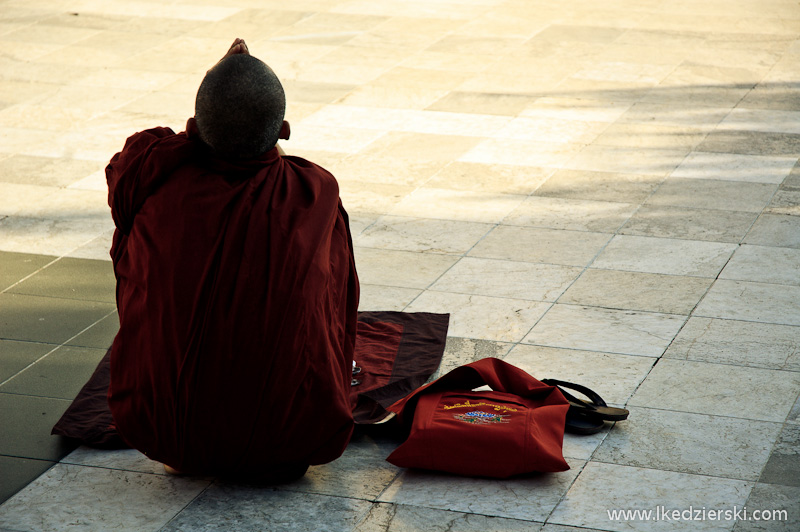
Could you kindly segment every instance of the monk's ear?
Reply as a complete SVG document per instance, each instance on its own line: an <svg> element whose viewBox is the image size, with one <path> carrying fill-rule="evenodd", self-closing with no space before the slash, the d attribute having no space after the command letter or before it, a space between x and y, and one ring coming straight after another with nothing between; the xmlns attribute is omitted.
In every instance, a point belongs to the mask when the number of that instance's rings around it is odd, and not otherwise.
<svg viewBox="0 0 800 532"><path fill-rule="evenodd" d="M290 136L290 126L289 122L285 121L283 121L283 122L280 129L279 135L279 139L288 140L289 140Z"/></svg>

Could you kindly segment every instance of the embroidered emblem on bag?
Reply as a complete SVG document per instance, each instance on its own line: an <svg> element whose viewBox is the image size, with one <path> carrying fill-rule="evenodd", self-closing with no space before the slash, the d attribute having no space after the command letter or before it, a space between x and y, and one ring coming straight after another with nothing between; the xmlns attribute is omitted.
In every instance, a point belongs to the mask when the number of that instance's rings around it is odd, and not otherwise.
<svg viewBox="0 0 800 532"><path fill-rule="evenodd" d="M467 399L464 403L456 403L452 405L443 405L444 410L448 410L458 408L464 408L486 406L490 407L496 411L504 411L517 412L517 409L509 406L491 403L483 402L474 403Z"/></svg>
<svg viewBox="0 0 800 532"><path fill-rule="evenodd" d="M508 419L511 415L504 415L496 414L480 411L472 411L467 413L455 414L452 416L457 420L472 424L485 424L508 423Z"/></svg>

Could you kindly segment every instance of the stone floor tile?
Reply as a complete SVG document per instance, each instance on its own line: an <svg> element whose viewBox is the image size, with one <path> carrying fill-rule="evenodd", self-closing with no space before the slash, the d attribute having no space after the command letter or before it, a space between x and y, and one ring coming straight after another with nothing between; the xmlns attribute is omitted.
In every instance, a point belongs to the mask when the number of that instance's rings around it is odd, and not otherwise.
<svg viewBox="0 0 800 532"><path fill-rule="evenodd" d="M152 460L137 450L131 449L98 449L85 446L80 446L62 459L60 463L81 466L86 466L90 467L166 476L168 474L165 470L162 463Z"/></svg>
<svg viewBox="0 0 800 532"><path fill-rule="evenodd" d="M4 291L18 282L54 261L55 257L23 253L19 253L0 251L0 264L4 265L0 271L0 291Z"/></svg>
<svg viewBox="0 0 800 532"><path fill-rule="evenodd" d="M110 347L119 329L119 318L116 311L113 311L105 317L81 333L67 341L66 344L72 346L97 348L105 350Z"/></svg>
<svg viewBox="0 0 800 532"><path fill-rule="evenodd" d="M538 379L552 378L586 386L598 393L608 404L621 406L625 405L653 366L654 360L647 357L558 348L519 344L513 348L503 360L522 369ZM578 391L569 393L580 395Z"/></svg>
<svg viewBox="0 0 800 532"><path fill-rule="evenodd" d="M325 150L349 154L356 153L383 135L383 131L340 127L336 128L307 124L292 130L292 137L290 141L286 141L284 149L289 153L293 153L303 150Z"/></svg>
<svg viewBox="0 0 800 532"><path fill-rule="evenodd" d="M66 400L4 393L0 393L0 424L4 428L0 433L0 455L53 461L57 461L73 449L75 445L62 439L50 435L51 430L72 401Z"/></svg>
<svg viewBox="0 0 800 532"><path fill-rule="evenodd" d="M557 301L561 303L610 308L687 315L691 312L710 287L714 280L706 278L607 270L587 269L581 276Z"/></svg>
<svg viewBox="0 0 800 532"><path fill-rule="evenodd" d="M562 447L563 455L566 459L583 460L589 460L593 455L598 447L610 431L614 430L614 424L610 423L604 423L603 429L595 434L585 435L572 434L565 432Z"/></svg>
<svg viewBox="0 0 800 532"><path fill-rule="evenodd" d="M531 196L504 218L503 223L508 225L529 226L582 231L589 231L613 233L619 228L633 215L637 208L636 204L603 201L581 200L535 196Z"/></svg>
<svg viewBox="0 0 800 532"><path fill-rule="evenodd" d="M613 124L594 140L594 144L601 146L636 147L643 149L648 149L652 148L690 151L703 141L709 133L706 129L685 126L677 127L673 126L636 123L622 123Z"/></svg>
<svg viewBox="0 0 800 532"><path fill-rule="evenodd" d="M104 168L103 170L99 170L89 175L70 184L67 188L71 189L99 191L107 193L108 188Z"/></svg>
<svg viewBox="0 0 800 532"><path fill-rule="evenodd" d="M110 220L88 219L55 219L33 218L13 216L0 219L0 250L16 252L22 252L55 256L62 256L87 243L109 229L113 229L113 225Z"/></svg>
<svg viewBox="0 0 800 532"><path fill-rule="evenodd" d="M754 487L746 504L748 511L748 518L738 520L733 532L781 531L796 530L800 525L800 488L788 486L759 483ZM758 510L760 519L756 520L753 513ZM763 514L766 510L768 519Z"/></svg>
<svg viewBox="0 0 800 532"><path fill-rule="evenodd" d="M180 80L184 75L178 73L122 69L110 67L93 72L80 80L80 85L86 87L94 87L106 89L113 89L126 88L144 91L154 91L162 89Z"/></svg>
<svg viewBox="0 0 800 532"><path fill-rule="evenodd" d="M431 253L426 254L408 251L386 250L358 247L354 249L360 280L367 284L381 285L423 289L427 288L458 260L457 256Z"/></svg>
<svg viewBox="0 0 800 532"><path fill-rule="evenodd" d="M735 83L728 79L720 83L719 77L728 78L742 74L741 70L733 69L727 69L723 67L709 68L705 65L691 64L684 68L679 67L658 86L646 94L641 101L645 103L651 103L681 105L691 107L733 107L748 93L751 87L743 83ZM722 76L708 75L709 71L714 73L722 71Z"/></svg>
<svg viewBox="0 0 800 532"><path fill-rule="evenodd" d="M48 265L7 291L7 293L22 294L114 303L116 302L115 290L116 282L111 262L69 258L63 258Z"/></svg>
<svg viewBox="0 0 800 532"><path fill-rule="evenodd" d="M382 218L354 239L354 244L361 247L402 250L420 252L463 254L470 250L478 241L493 228L491 224L424 218L411 218L388 216Z"/></svg>
<svg viewBox="0 0 800 532"><path fill-rule="evenodd" d="M633 204L640 204L651 195L661 181L661 177L643 175L575 170L565 170L557 170L552 176L533 193L536 196L550 197L567 199L618 202Z"/></svg>
<svg viewBox="0 0 800 532"><path fill-rule="evenodd" d="M696 317L691 317L665 353L665 358L737 365L742 366L794 371L800 371L800 327L765 323Z"/></svg>
<svg viewBox="0 0 800 532"><path fill-rule="evenodd" d="M358 154L345 157L327 168L338 180L393 184L414 187L419 186L425 183L440 170L446 166L447 161L435 161L415 159L393 155L371 155Z"/></svg>
<svg viewBox="0 0 800 532"><path fill-rule="evenodd" d="M426 132L424 126L418 126L419 131L389 131L358 153L357 156L394 159L401 165L417 164L427 161L442 166L452 161L456 160L478 144L482 138L478 136L467 136L456 134L436 134L432 132ZM425 119L428 115L419 116L421 113L412 113L408 117L400 110L395 116L391 115L386 119L397 121L401 124L415 118L419 121ZM374 120L375 110L366 112L365 120Z"/></svg>
<svg viewBox="0 0 800 532"><path fill-rule="evenodd" d="M521 166L544 167L558 168L564 165L585 147L581 144L570 144L529 140L489 138L481 142L458 159L459 162L467 162L489 164L507 164Z"/></svg>
<svg viewBox="0 0 800 532"><path fill-rule="evenodd" d="M735 108L718 126L719 130L754 131L774 133L800 134L800 112L796 111Z"/></svg>
<svg viewBox="0 0 800 532"><path fill-rule="evenodd" d="M606 62L598 61L574 74L575 78L597 81L612 81L636 83L651 84L657 84L668 75L673 68L669 65L657 64L629 63L617 61L611 62Z"/></svg>
<svg viewBox="0 0 800 532"><path fill-rule="evenodd" d="M496 194L489 196L483 193L468 191L455 191L446 189L426 188L422 187L416 190L401 200L389 213L395 216L418 217L424 217L485 223L498 223L521 203L524 197L520 195Z"/></svg>
<svg viewBox="0 0 800 532"><path fill-rule="evenodd" d="M27 81L23 81L9 77L0 82L0 96L7 106L38 100L41 96L54 93L60 85L52 81L43 80L40 82L36 82L32 80ZM5 65L18 65L21 63L14 61L9 61ZM7 27L7 23L3 23L3 27ZM31 25L27 25L29 29ZM10 70L14 69L11 66Z"/></svg>
<svg viewBox="0 0 800 532"><path fill-rule="evenodd" d="M93 69L89 67L75 66L59 64L37 62L6 57L4 71L7 72L7 78L13 80L34 82L34 90L36 90L36 86L42 83L63 85L74 82L84 76L88 75Z"/></svg>
<svg viewBox="0 0 800 532"><path fill-rule="evenodd" d="M580 274L580 268L547 264L465 257L460 260L431 286L431 290L508 298L554 302Z"/></svg>
<svg viewBox="0 0 800 532"><path fill-rule="evenodd" d="M678 127L689 127L705 129L711 129L718 125L731 111L730 107L683 106L646 102L636 102L619 118L619 123L638 123ZM625 35L643 34L641 31L632 30ZM647 46L653 46L654 41L648 41ZM647 38L653 37L652 32Z"/></svg>
<svg viewBox="0 0 800 532"><path fill-rule="evenodd" d="M4 479L0 486L0 504L1 504L42 474L56 463L44 460L38 460L0 455L0 478Z"/></svg>
<svg viewBox="0 0 800 532"><path fill-rule="evenodd" d="M340 182L340 196L344 206L348 213L355 216L372 215L384 215L406 196L412 192L415 188L407 186L388 184L357 182Z"/></svg>
<svg viewBox="0 0 800 532"><path fill-rule="evenodd" d="M771 133L734 130L715 130L697 147L697 151L720 153L734 153L761 156L771 156L790 157L796 155L800 149L800 134L786 133Z"/></svg>
<svg viewBox="0 0 800 532"><path fill-rule="evenodd" d="M570 144L591 144L609 126L606 122L591 122L580 120L568 120L545 116L536 116L526 115L515 118L495 133L495 137L500 139L533 140L548 142Z"/></svg>
<svg viewBox="0 0 800 532"><path fill-rule="evenodd" d="M186 530L223 531L259 532L265 530L307 531L328 530L332 532L344 532L352 530L362 515L368 511L370 503L364 500L320 495L283 490L276 490L263 487L221 483L215 483L196 498L160 530L165 532Z"/></svg>
<svg viewBox="0 0 800 532"><path fill-rule="evenodd" d="M0 383L4 383L8 379L31 364L56 348L57 346L50 344L25 341L5 340L0 338L0 349L2 364L0 367Z"/></svg>
<svg viewBox="0 0 800 532"><path fill-rule="evenodd" d="M553 41L558 42L583 42L595 44L606 43L610 43L625 33L625 29L610 27L597 27L585 25L561 23L550 24L548 28L538 33L532 40L536 42L542 41L549 42Z"/></svg>
<svg viewBox="0 0 800 532"><path fill-rule="evenodd" d="M459 367L484 358L503 358L511 348L513 344L502 342L448 336L446 341L445 350L439 367L430 379L438 378Z"/></svg>
<svg viewBox="0 0 800 532"><path fill-rule="evenodd" d="M593 460L624 465L753 481L758 480L781 428L781 423L748 420L637 407L631 407L628 419L615 425L593 456Z"/></svg>
<svg viewBox="0 0 800 532"><path fill-rule="evenodd" d="M772 199L764 213L777 214L792 215L796 216L800 215L800 174L797 173L797 166L794 167L793 173L788 176L781 185L779 189Z"/></svg>
<svg viewBox="0 0 800 532"><path fill-rule="evenodd" d="M106 349L99 349L84 347L61 346L53 350L0 386L0 392L12 394L23 394L71 400L76 396L93 372L99 362L106 353Z"/></svg>
<svg viewBox="0 0 800 532"><path fill-rule="evenodd" d="M593 268L609 269L671 275L693 276L714 278L718 275L736 248L735 244L685 240L629 235L618 235L613 238L592 264Z"/></svg>
<svg viewBox="0 0 800 532"><path fill-rule="evenodd" d="M611 239L612 234L604 233L500 225L487 235L468 254L478 257L584 267L588 265Z"/></svg>
<svg viewBox="0 0 800 532"><path fill-rule="evenodd" d="M353 238L357 237L376 222L380 217L380 215L373 213L350 213L349 218L351 234Z"/></svg>
<svg viewBox="0 0 800 532"><path fill-rule="evenodd" d="M800 488L800 459L798 451L800 447L800 426L793 424L785 424L780 434L759 480L760 483L777 484Z"/></svg>
<svg viewBox="0 0 800 532"><path fill-rule="evenodd" d="M0 216L12 216L20 214L24 214L30 205L35 205L43 200L48 196L55 194L59 190L54 187L48 187L42 186L0 182Z"/></svg>
<svg viewBox="0 0 800 532"><path fill-rule="evenodd" d="M547 523L541 530L541 532L604 532L599 529L580 527L573 527Z"/></svg>
<svg viewBox="0 0 800 532"><path fill-rule="evenodd" d="M57 464L43 475L0 507L0 526L27 532L46 532L63 530L64 523L69 523L74 531L121 530L158 531L209 485L208 481L62 464Z"/></svg>
<svg viewBox="0 0 800 532"><path fill-rule="evenodd" d="M686 150L664 149L649 148L645 150L636 148L611 146L589 145L565 164L563 168L578 170L599 171L614 173L627 173L639 175L651 175L659 177L664 177L674 170L685 158L687 154Z"/></svg>
<svg viewBox="0 0 800 532"><path fill-rule="evenodd" d="M412 301L422 293L421 289L406 288L368 284L362 282L360 285L360 290L359 311L381 311L385 310L394 311L401 311L407 307Z"/></svg>
<svg viewBox="0 0 800 532"><path fill-rule="evenodd" d="M487 516L543 522L560 500L584 465L583 461L569 460L570 470L564 472L537 474L503 480L474 478L407 470L393 482L379 498L379 502L388 502L406 506L465 512Z"/></svg>
<svg viewBox="0 0 800 532"><path fill-rule="evenodd" d="M439 69L431 69L421 68L409 61L384 71L370 81L380 85L392 85L401 87L405 89L410 88L414 89L418 88L452 90L457 90L463 82L471 78L471 73L455 70L444 71ZM451 52L442 52L432 51L436 53L451 56L458 55ZM355 38L354 42L359 40Z"/></svg>
<svg viewBox="0 0 800 532"><path fill-rule="evenodd" d="M451 109L438 109L431 106L450 93L446 88L420 86L404 88L402 91L398 91L396 86L379 78L375 81L355 88L339 98L331 100L339 104L357 106L370 106L378 108L393 108L402 109L451 111ZM399 59L395 58L388 62L396 65ZM324 58L329 59L330 54Z"/></svg>
<svg viewBox="0 0 800 532"><path fill-rule="evenodd" d="M664 359L659 361L631 399L629 405L684 412L775 422L783 422L793 407L800 384L800 373L699 362Z"/></svg>
<svg viewBox="0 0 800 532"><path fill-rule="evenodd" d="M743 243L767 246L800 248L800 217L777 214L762 214L757 220L744 239Z"/></svg>
<svg viewBox="0 0 800 532"><path fill-rule="evenodd" d="M460 91L495 93L506 93L528 95L552 94L566 77L573 73L576 67L569 64L559 64L552 58L543 59L543 62L547 62L547 67L536 71L522 72L518 69L514 70L502 61L510 62L514 60L507 58L499 61L495 60L489 62L484 70L474 75L456 88ZM539 65L531 64L532 69Z"/></svg>
<svg viewBox="0 0 800 532"><path fill-rule="evenodd" d="M644 98L652 88L652 82L645 80L605 80L587 79L587 77L577 77L575 72L568 72L567 77L557 84L554 90L550 89L548 93L556 92L580 95L588 99L615 102L623 102L630 105ZM574 66L569 70L575 70Z"/></svg>
<svg viewBox="0 0 800 532"><path fill-rule="evenodd" d="M92 301L85 301L7 293L2 293L0 297L0 324L2 324L3 336L7 339L11 339L50 343L63 343L101 320L114 311L115 305Z"/></svg>
<svg viewBox="0 0 800 532"><path fill-rule="evenodd" d="M285 486L287 490L323 495L365 500L374 500L394 479L399 473L400 469L384 460L398 445L400 441L370 435L371 427L367 427L362 431L356 433L342 456L334 461L327 464L310 467L305 476Z"/></svg>
<svg viewBox="0 0 800 532"><path fill-rule="evenodd" d="M459 33L455 33L449 35L438 41L427 49L431 51L473 55L489 55L493 54L504 55L515 50L517 46L523 44L524 38L509 36L504 38L498 37L476 37L475 35Z"/></svg>
<svg viewBox="0 0 800 532"><path fill-rule="evenodd" d="M648 313L558 304L553 306L524 339L524 343L546 346L653 357L660 357L685 322L685 317L668 314Z"/></svg>
<svg viewBox="0 0 800 532"><path fill-rule="evenodd" d="M661 185L646 201L646 205L659 206L672 206L702 209L724 210L760 213L769 202L775 193L777 187L773 184L718 180L720 179L688 179L673 177L669 177Z"/></svg>
<svg viewBox="0 0 800 532"><path fill-rule="evenodd" d="M364 519L355 527L354 532L416 532L422 530L429 532L538 532L540 524L525 520L509 519L479 515L472 513L465 513L411 506L382 503L377 503L372 506Z"/></svg>
<svg viewBox="0 0 800 532"><path fill-rule="evenodd" d="M702 241L739 243L757 218L758 213L726 210L716 210L667 206L658 206L644 205L630 218L620 230L620 234L669 238L677 238Z"/></svg>
<svg viewBox="0 0 800 532"><path fill-rule="evenodd" d="M800 299L800 286L794 286L719 279L715 282L704 299L700 303L695 312L695 316L760 322L800 326L800 315L797 311L797 303Z"/></svg>
<svg viewBox="0 0 800 532"><path fill-rule="evenodd" d="M545 96L547 97L536 98L534 102L528 105L525 110L520 113L521 116L544 117L556 118L563 120L571 120L612 123L616 121L630 108L630 104L626 102L618 102L603 100L593 100L585 98L566 96Z"/></svg>
<svg viewBox="0 0 800 532"><path fill-rule="evenodd" d="M434 52L423 49L415 49L411 50L402 50L403 59L401 65L410 67L457 73L467 73L478 75L489 65L496 61L496 56L463 56L458 54L441 52ZM497 94L504 94L508 92L501 87L487 91L483 91L481 87L466 88L460 86L455 89L460 92L493 92ZM399 38L408 38L409 34L407 33ZM459 109L458 112L469 112L464 109Z"/></svg>
<svg viewBox="0 0 800 532"><path fill-rule="evenodd" d="M357 85L349 84L319 83L295 80L290 79L283 82L284 89L286 94L287 102L322 103L328 104L333 103L346 96L357 87Z"/></svg>
<svg viewBox="0 0 800 532"><path fill-rule="evenodd" d="M691 509L730 509L743 506L753 485L745 481L595 462L589 462L547 522L613 531L642 530L730 530L734 521L702 520L695 521L685 520L656 520L656 513L661 510L682 512ZM612 519L608 512L616 510L633 510L652 511L651 520L633 519Z"/></svg>
<svg viewBox="0 0 800 532"><path fill-rule="evenodd" d="M791 69L782 69L777 66L740 102L741 107L752 109L765 109L795 111L800 110L797 100L798 91L796 86L787 75L791 77Z"/></svg>
<svg viewBox="0 0 800 532"><path fill-rule="evenodd" d="M780 184L789 173L797 160L794 156L726 153L710 153L702 151L697 151L692 153L669 175L673 178L696 179L710 179L730 181L742 181L755 183Z"/></svg>
<svg viewBox="0 0 800 532"><path fill-rule="evenodd" d="M513 94L474 92L451 91L427 107L428 110L458 112L469 112L481 114L490 114L510 116L516 116L523 111L531 100L530 96Z"/></svg>
<svg viewBox="0 0 800 532"><path fill-rule="evenodd" d="M787 423L793 423L795 424L800 423L800 396L795 403L786 419Z"/></svg>
<svg viewBox="0 0 800 532"><path fill-rule="evenodd" d="M522 195L528 195L535 191L555 170L551 168L542 168L531 166L516 166L508 164L492 164L474 163L454 161L441 170L427 182L427 186L447 189Z"/></svg>
<svg viewBox="0 0 800 532"><path fill-rule="evenodd" d="M404 310L408 312L441 312L450 313L449 335L460 337L505 342L519 342L548 309L551 304L541 302L518 299L490 297L428 290L421 295Z"/></svg>
<svg viewBox="0 0 800 532"><path fill-rule="evenodd" d="M725 279L793 285L800 285L800 249L751 245L742 245L736 251L731 259L720 274L720 279Z"/></svg>

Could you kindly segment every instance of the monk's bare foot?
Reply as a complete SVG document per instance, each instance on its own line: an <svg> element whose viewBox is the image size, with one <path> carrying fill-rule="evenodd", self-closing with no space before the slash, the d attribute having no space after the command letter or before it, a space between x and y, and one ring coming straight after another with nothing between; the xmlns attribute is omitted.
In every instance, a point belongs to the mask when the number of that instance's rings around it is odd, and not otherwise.
<svg viewBox="0 0 800 532"><path fill-rule="evenodd" d="M165 470L168 474L175 475L181 475L183 474L179 471L171 467L166 464L162 464Z"/></svg>

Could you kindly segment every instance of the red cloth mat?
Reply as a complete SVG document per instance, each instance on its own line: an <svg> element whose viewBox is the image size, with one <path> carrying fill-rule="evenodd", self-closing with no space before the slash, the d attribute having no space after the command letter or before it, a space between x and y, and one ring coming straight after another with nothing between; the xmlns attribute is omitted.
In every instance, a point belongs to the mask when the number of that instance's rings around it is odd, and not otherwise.
<svg viewBox="0 0 800 532"><path fill-rule="evenodd" d="M386 408L423 385L439 366L444 350L449 319L449 314L381 312L359 312L354 359L362 371L353 377L361 383L352 387L350 399L355 422L359 424L372 424L385 420L389 414ZM127 447L117 433L107 400L110 372L110 358L108 352L98 365L95 371L53 429L52 434L70 438L90 446L110 449Z"/></svg>

